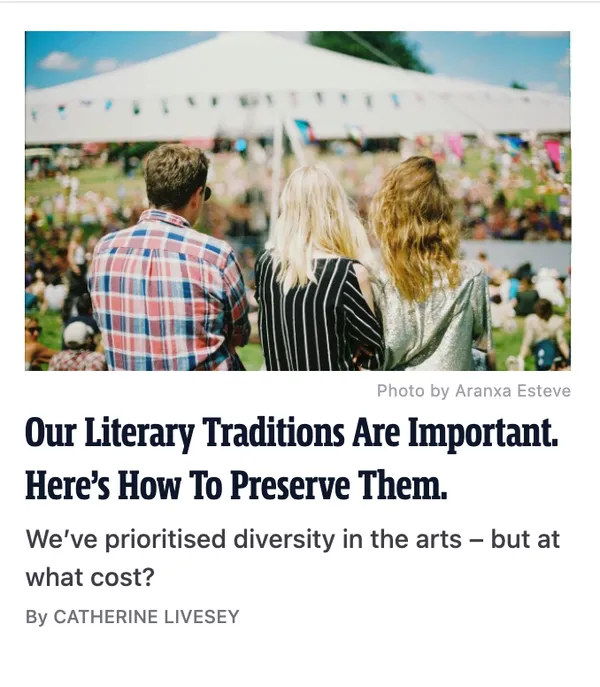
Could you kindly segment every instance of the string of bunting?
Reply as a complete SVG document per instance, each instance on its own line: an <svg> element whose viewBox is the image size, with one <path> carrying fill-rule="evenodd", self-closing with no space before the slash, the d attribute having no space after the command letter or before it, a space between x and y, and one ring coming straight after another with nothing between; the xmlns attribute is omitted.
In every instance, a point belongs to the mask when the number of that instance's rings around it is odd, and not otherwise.
<svg viewBox="0 0 600 687"><path fill-rule="evenodd" d="M532 101L530 95L513 96L509 93L496 97L488 92L483 93L463 93L459 95L467 101L472 102L479 97L489 102L501 98L501 102L514 103L518 100L529 105ZM274 94L264 94L261 98L245 94L237 96L239 104L243 109L263 103L272 108L275 104ZM428 93L426 97L423 93L417 92L413 94L417 102L424 104L428 101L429 96L433 95L444 100L453 100L455 95L447 92L439 93ZM374 105L373 95L369 94L365 94L352 99L356 103L361 103L367 109L372 110ZM142 100L132 100L131 105L133 114L137 116L143 113ZM159 100L164 115L170 115L170 103L173 99L163 98ZM290 105L295 108L299 106L298 92L289 92L287 96ZM391 102L394 108L401 108L402 100L398 93L390 93ZM184 97L189 107L194 108L198 106L198 100L196 95L189 95ZM326 97L322 91L314 92L314 97L318 105L325 105ZM67 105L61 104L57 106L57 111L61 119L67 119ZM211 95L208 102L212 108L219 107L221 101L218 95ZM103 102L103 109L108 112L113 109L114 99L106 98ZM339 102L344 106L349 105L349 95L342 91L339 95ZM93 100L83 99L78 102L81 107L90 108L94 104ZM541 102L544 106L559 105L558 101L545 98ZM39 109L31 109L30 114L33 121L39 121Z"/></svg>

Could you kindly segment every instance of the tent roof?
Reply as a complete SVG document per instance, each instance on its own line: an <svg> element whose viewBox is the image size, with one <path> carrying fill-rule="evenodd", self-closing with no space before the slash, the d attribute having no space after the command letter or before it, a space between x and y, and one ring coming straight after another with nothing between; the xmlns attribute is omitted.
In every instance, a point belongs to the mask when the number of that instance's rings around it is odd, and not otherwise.
<svg viewBox="0 0 600 687"><path fill-rule="evenodd" d="M128 67L49 88L30 91L25 95L28 109L27 140L33 142L140 139L164 140L185 137L211 136L220 131L259 133L273 127L274 110L284 106L293 116L308 119L321 137L351 123L364 127L366 135L408 135L452 130L470 134L482 129L493 131L531 130L548 131L569 130L569 98L487 85L482 83L424 74L340 54L274 35L256 32L223 33L215 38ZM240 96L258 97L259 107L247 108L240 101ZM343 110L340 100L342 93L349 110ZM292 92L296 104L289 105ZM392 93L401 102L391 101Z"/></svg>

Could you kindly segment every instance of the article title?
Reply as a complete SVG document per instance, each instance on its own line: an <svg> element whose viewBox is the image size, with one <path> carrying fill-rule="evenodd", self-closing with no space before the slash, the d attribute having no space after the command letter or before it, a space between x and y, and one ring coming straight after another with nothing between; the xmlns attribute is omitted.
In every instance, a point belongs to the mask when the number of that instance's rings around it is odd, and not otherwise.
<svg viewBox="0 0 600 687"><path fill-rule="evenodd" d="M195 442L207 447L332 447L350 446L357 447L443 447L448 455L456 455L462 447L557 447L559 441L551 436L552 426L548 418L538 423L512 423L500 418L490 423L429 423L410 416L403 427L394 423L377 423L360 416L350 430L344 424L300 423L293 417L258 416L252 424L224 422L221 417L202 417L203 432L196 432L197 425L188 423L129 423L105 416L100 419L87 416L81 426L76 423L47 423L40 417L29 417L25 429L25 440L30 447L72 448L79 445L101 448L115 447L180 448L182 455L189 455L195 436L203 435ZM115 494L119 500L177 500L183 492L184 476L142 476L138 470L120 470L115 480L94 470L84 476L56 476L45 470L26 470L26 499L45 500L106 500ZM243 470L231 470L229 483L205 470L193 470L187 473L193 499L216 500L226 496L233 500L246 499L281 500L350 499L352 481L348 476L254 476ZM435 500L448 498L436 477L391 477L382 468L357 471L362 499L416 499Z"/></svg>

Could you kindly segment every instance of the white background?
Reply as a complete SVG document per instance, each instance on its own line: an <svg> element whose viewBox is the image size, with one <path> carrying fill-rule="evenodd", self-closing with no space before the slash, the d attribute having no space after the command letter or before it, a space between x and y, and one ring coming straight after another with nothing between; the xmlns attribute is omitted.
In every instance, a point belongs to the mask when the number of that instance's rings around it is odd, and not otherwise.
<svg viewBox="0 0 600 687"><path fill-rule="evenodd" d="M598 5L413 5L281 6L137 5L45 5L2 8L3 151L1 188L5 191L2 291L6 295L2 338L3 380L2 614L3 636L0 682L11 687L37 685L340 685L379 684L542 687L597 684L598 552L596 348L591 329L596 321L595 272L597 268L597 28L600 18ZM121 375L23 376L21 332L22 236L23 30L356 29L387 26L413 30L572 30L574 171L574 372L569 374L419 375L267 374L195 376L157 374ZM409 415L431 422L538 422L550 417L560 447L553 449L463 449L451 457L442 449L407 448L369 449L205 449L199 426L188 457L176 449L36 449L25 446L24 423L34 414L49 422L83 422L84 416L116 416L125 422L201 422L202 416L219 415L230 421L250 423L258 415L295 416L299 422L345 422L349 434L361 414L376 422L395 422L406 428ZM115 474L118 469L138 469L148 475L186 475L190 469L206 469L225 478L233 468L259 475L348 475L358 496L357 469L382 468L394 476L437 476L448 493L447 501L250 502L194 501L188 488L176 502L25 502L25 469L45 469L56 475ZM181 528L191 532L237 531L250 526L261 532L303 532L309 527L337 535L344 527L365 534L375 527L410 536L443 531L487 540L455 550L332 550L328 555L318 551L191 551L115 553L29 550L24 532L27 527L93 532ZM77 625L36 628L24 623L27 608L47 612L59 608L240 608L236 625ZM377 383L457 386L458 382L516 386L517 381L572 387L571 400L377 400ZM49 566L56 570L121 570L151 566L156 572L150 587L122 589L28 588L24 572ZM507 533L560 531L560 550L490 550L489 537L492 527Z"/></svg>

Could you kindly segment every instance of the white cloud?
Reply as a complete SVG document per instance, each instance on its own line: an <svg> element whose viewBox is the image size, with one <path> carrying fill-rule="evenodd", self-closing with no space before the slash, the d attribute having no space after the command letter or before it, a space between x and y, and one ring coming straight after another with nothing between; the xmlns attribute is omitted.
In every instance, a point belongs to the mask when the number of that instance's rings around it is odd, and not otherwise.
<svg viewBox="0 0 600 687"><path fill-rule="evenodd" d="M563 69L569 69L570 67L570 52L568 49L565 54L559 63L559 67Z"/></svg>
<svg viewBox="0 0 600 687"><path fill-rule="evenodd" d="M46 56L39 64L42 69L58 71L75 71L86 61L83 59L79 59L66 52L58 51L53 51Z"/></svg>
<svg viewBox="0 0 600 687"><path fill-rule="evenodd" d="M547 93L559 93L560 89L559 84L555 82L535 82L529 84L530 89L534 91L539 91Z"/></svg>
<svg viewBox="0 0 600 687"><path fill-rule="evenodd" d="M102 73L112 71L118 67L120 62L115 58L103 58L96 61L94 65L94 73Z"/></svg>
<svg viewBox="0 0 600 687"><path fill-rule="evenodd" d="M36 86L34 85L27 85L25 90L27 91L31 91L36 90Z"/></svg>

